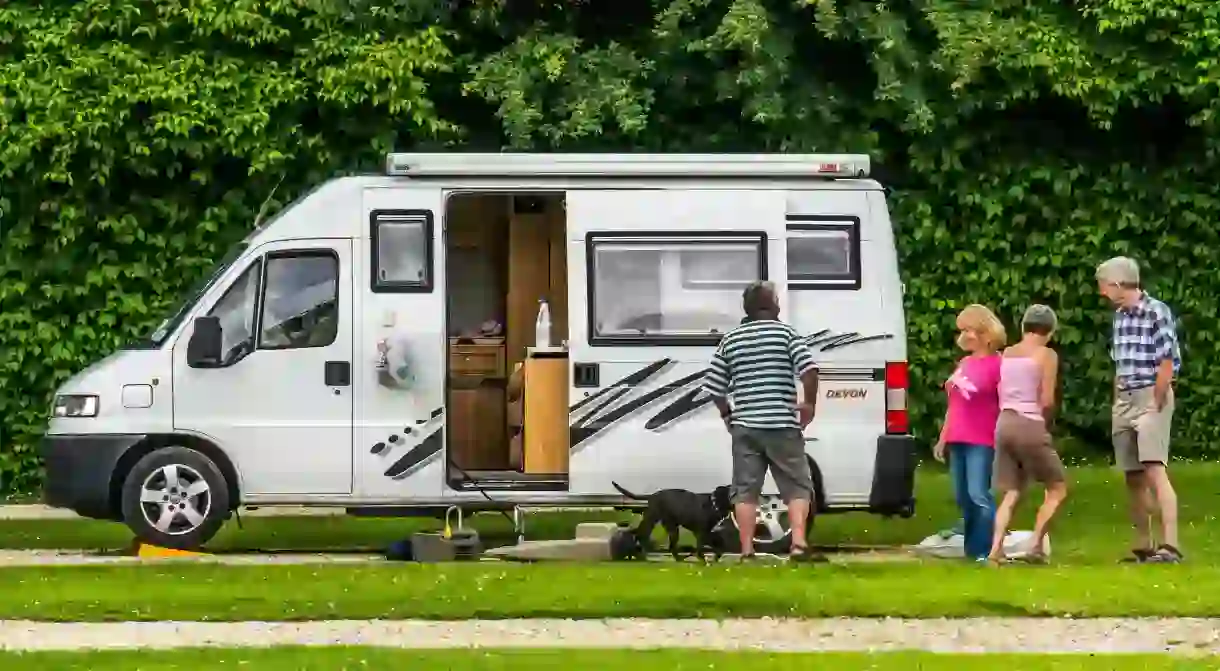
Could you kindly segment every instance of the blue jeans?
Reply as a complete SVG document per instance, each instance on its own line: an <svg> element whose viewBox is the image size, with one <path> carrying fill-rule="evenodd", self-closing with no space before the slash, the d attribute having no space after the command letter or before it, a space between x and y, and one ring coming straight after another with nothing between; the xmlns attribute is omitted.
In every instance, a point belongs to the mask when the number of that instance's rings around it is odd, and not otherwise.
<svg viewBox="0 0 1220 671"><path fill-rule="evenodd" d="M994 455L994 450L991 446L961 443L948 443L948 448L951 472L957 501L964 524L964 543L965 555L970 558L986 557L990 550L994 526L995 504L991 494L991 483Z"/></svg>

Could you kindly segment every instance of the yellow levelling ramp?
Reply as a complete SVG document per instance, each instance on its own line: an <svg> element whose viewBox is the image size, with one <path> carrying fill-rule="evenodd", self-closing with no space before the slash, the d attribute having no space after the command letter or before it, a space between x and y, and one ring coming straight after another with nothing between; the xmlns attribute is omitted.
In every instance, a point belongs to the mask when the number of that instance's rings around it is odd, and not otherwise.
<svg viewBox="0 0 1220 671"><path fill-rule="evenodd" d="M138 557L143 558L152 558L197 557L208 556L206 553L173 549L144 543L138 541L133 541L134 554Z"/></svg>

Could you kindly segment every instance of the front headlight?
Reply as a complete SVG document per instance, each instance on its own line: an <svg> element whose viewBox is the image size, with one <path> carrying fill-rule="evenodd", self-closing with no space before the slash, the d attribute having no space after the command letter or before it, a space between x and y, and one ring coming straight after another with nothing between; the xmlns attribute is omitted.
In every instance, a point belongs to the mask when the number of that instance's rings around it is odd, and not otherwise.
<svg viewBox="0 0 1220 671"><path fill-rule="evenodd" d="M98 397L94 395L69 394L56 396L52 412L52 417L96 417L98 410Z"/></svg>

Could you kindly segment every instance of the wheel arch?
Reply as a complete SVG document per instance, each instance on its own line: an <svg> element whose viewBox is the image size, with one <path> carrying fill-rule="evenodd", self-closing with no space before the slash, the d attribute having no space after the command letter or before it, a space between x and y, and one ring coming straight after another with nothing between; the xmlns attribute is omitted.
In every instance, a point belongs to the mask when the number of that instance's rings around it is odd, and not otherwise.
<svg viewBox="0 0 1220 671"><path fill-rule="evenodd" d="M812 502L815 512L823 512L827 510L827 500L824 483L823 475L819 466L812 455L806 454L807 459L809 463L814 490L814 501Z"/></svg>
<svg viewBox="0 0 1220 671"><path fill-rule="evenodd" d="M132 469L141 458L161 448L175 446L196 450L213 461L224 477L229 496L230 510L240 507L240 481L239 474L233 462L223 450L207 439L189 434L151 434L127 450L119 459L112 472L109 483L109 494L108 505L114 519L122 520L122 492L125 480Z"/></svg>

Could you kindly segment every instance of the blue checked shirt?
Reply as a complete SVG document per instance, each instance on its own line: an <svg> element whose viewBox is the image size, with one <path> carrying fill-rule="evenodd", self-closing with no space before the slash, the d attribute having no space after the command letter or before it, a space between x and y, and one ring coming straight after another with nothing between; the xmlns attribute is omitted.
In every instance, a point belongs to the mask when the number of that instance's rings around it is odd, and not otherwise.
<svg viewBox="0 0 1220 671"><path fill-rule="evenodd" d="M1149 387L1154 384L1159 364L1166 359L1172 359L1175 376L1180 369L1181 359L1174 319L1170 308L1164 303L1143 292L1140 302L1132 308L1120 308L1114 312L1111 346L1111 355L1116 365L1116 382L1119 389L1125 391Z"/></svg>

